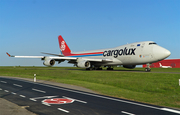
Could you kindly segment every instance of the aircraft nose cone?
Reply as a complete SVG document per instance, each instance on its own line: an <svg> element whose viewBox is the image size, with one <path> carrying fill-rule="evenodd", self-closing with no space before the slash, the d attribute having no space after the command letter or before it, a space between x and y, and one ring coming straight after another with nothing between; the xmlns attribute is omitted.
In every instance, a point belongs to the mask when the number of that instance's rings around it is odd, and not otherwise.
<svg viewBox="0 0 180 115"><path fill-rule="evenodd" d="M162 47L159 46L155 47L154 46L153 52L157 60L158 58L159 61L164 59L170 56L171 54L172 53L168 50Z"/></svg>
<svg viewBox="0 0 180 115"><path fill-rule="evenodd" d="M165 49L164 52L164 56L165 54L168 58L171 54L171 52L169 50Z"/></svg>

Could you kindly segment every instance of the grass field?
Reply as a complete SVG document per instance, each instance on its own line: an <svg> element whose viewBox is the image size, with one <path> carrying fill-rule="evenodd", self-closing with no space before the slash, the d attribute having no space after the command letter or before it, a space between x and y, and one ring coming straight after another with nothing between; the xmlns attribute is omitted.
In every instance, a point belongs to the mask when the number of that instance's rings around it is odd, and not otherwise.
<svg viewBox="0 0 180 115"><path fill-rule="evenodd" d="M123 98L136 101L148 103L156 105L172 107L176 108L180 108L180 88L179 84L180 74L180 68L165 69L159 68L153 68L151 72L144 72L144 68L127 69L123 68L117 68L113 71L105 71L107 70L99 71L86 71L86 70L73 67L0 67L0 76L9 76L29 78L33 79L33 75L37 73L37 79L39 79L75 85L84 87L105 95Z"/></svg>

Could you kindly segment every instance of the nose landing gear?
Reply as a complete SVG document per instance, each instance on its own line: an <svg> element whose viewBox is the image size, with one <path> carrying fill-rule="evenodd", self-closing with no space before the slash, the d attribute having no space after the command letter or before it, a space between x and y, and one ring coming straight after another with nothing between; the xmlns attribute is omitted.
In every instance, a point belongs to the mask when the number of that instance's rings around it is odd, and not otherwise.
<svg viewBox="0 0 180 115"><path fill-rule="evenodd" d="M147 65L146 63L147 67L145 68L145 72L150 72L151 70L149 62Z"/></svg>

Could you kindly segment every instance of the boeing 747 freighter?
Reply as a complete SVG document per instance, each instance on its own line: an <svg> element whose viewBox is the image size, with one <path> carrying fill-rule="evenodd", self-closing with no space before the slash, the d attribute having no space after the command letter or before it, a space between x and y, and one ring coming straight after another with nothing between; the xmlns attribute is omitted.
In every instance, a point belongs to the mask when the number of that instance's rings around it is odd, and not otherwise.
<svg viewBox="0 0 180 115"><path fill-rule="evenodd" d="M148 72L151 71L150 66L151 63L157 62L162 60L170 56L171 52L168 50L156 44L155 42L151 41L146 41L133 43L120 46L113 48L104 49L88 51L76 52L71 52L71 51L64 39L63 39L61 35L58 37L61 54L54 54L46 53L44 54L49 54L54 56L13 56L7 53L8 57L23 58L40 58L45 61L42 63L46 66L53 66L57 60L58 64L66 60L70 63L71 63L81 68L86 68L86 70L91 70L93 69L98 70L102 70L101 66L103 66L107 67L107 70L113 70L112 66L122 65L123 67L132 69L136 67L136 65L138 65L147 64L147 68L144 70Z"/></svg>

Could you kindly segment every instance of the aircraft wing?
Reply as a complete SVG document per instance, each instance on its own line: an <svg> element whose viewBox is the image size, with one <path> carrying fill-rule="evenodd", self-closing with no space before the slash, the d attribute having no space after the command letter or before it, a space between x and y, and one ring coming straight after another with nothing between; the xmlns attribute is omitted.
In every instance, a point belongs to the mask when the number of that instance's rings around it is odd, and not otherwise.
<svg viewBox="0 0 180 115"><path fill-rule="evenodd" d="M70 61L71 60L75 61L79 59L78 57L67 57L69 56L64 57L50 56L15 56L8 54L10 53L5 53L10 57L21 58L40 58L44 60L46 58L56 60L66 60ZM100 58L82 58L81 56L82 61L83 60L94 62L112 62L113 60L112 59Z"/></svg>
<svg viewBox="0 0 180 115"><path fill-rule="evenodd" d="M70 59L75 60L78 58L72 57L64 57L50 56L18 56L10 55L10 54L6 52L6 53L9 57L22 58L39 58L43 59L47 57L50 59L54 59L57 60L55 59L59 60L61 59L64 60L72 60Z"/></svg>
<svg viewBox="0 0 180 115"><path fill-rule="evenodd" d="M22 58L44 58L44 56L18 56L10 55L10 54L6 52L6 53L9 57Z"/></svg>
<svg viewBox="0 0 180 115"><path fill-rule="evenodd" d="M43 54L54 55L55 56L64 57L64 55L56 54L49 53L41 52Z"/></svg>

